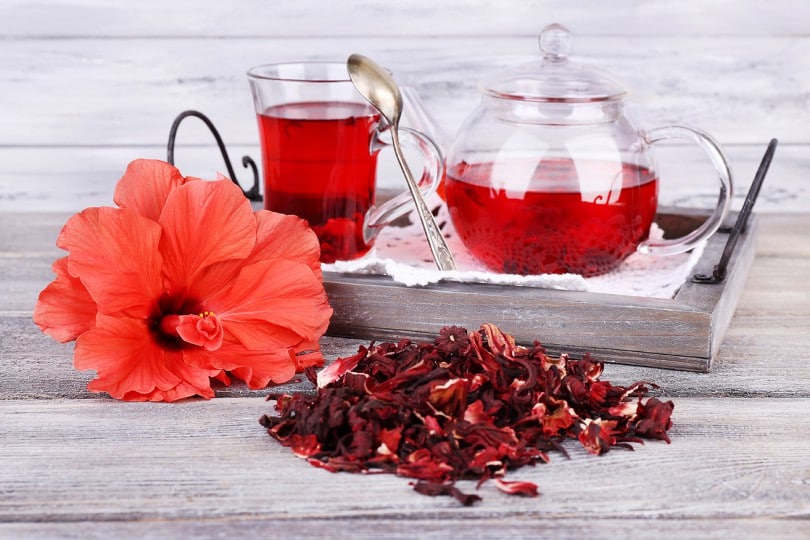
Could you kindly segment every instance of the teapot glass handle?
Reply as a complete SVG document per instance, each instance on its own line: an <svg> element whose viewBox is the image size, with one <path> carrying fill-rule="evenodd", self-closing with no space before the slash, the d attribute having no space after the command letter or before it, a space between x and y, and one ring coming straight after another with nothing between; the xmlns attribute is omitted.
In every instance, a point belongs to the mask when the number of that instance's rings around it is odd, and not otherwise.
<svg viewBox="0 0 810 540"><path fill-rule="evenodd" d="M424 198L435 192L444 174L444 164L442 155L436 143L423 133L407 127L398 127L399 138L402 145L417 148L423 155L425 162L423 173L417 180L417 184ZM368 243L378 234L384 226L405 214L412 209L413 199L408 190L377 206L372 206L366 214L363 229L364 242ZM380 136L382 132L378 131L372 141L371 151L376 152L385 147L392 146L392 142L388 140L383 140Z"/></svg>
<svg viewBox="0 0 810 540"><path fill-rule="evenodd" d="M668 139L684 139L695 143L702 148L709 157L717 172L721 186L716 207L714 211L699 228L680 238L663 240L648 240L641 243L637 248L639 252L656 255L668 255L686 252L702 242L717 231L726 217L730 208L732 199L732 174L728 163L716 142L706 133L695 129L683 126L669 126L650 130L641 134L642 138L647 145L651 145L657 142Z"/></svg>

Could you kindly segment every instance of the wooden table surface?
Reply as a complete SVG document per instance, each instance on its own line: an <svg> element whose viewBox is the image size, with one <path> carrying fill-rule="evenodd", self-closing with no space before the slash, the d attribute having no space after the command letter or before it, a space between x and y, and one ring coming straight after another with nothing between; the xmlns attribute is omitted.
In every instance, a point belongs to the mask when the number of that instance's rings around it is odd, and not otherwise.
<svg viewBox="0 0 810 540"><path fill-rule="evenodd" d="M604 378L621 384L643 379L662 385L657 395L675 401L671 444L651 441L632 452L617 450L596 458L572 444L568 445L570 460L553 453L551 463L514 471L510 478L536 482L542 494L537 498L509 497L487 483L478 490L484 501L464 508L451 498L416 495L405 479L387 475L332 474L312 467L267 436L257 419L272 408L261 393L232 387L212 400L165 404L119 402L85 390L92 375L72 369L72 344L60 345L41 333L30 318L37 293L52 279L50 265L60 253L53 243L66 214L2 213L0 221L0 538L56 537L95 538L310 536L398 538L458 536L462 537L553 536L557 538L606 537L810 538L810 343L810 214L761 214L758 250L745 290L711 374L700 374L613 365L607 366ZM329 337L322 341L328 359L353 353L361 341Z"/></svg>

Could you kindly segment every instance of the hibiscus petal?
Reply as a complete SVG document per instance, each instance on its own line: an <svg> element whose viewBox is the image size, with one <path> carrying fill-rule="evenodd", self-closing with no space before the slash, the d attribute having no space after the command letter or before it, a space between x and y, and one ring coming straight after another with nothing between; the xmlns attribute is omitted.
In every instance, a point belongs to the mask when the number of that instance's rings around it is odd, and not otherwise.
<svg viewBox="0 0 810 540"><path fill-rule="evenodd" d="M526 481L508 481L497 478L493 480L497 488L503 492L512 495L519 495L531 497L535 497L538 496L538 489L536 484Z"/></svg>
<svg viewBox="0 0 810 540"><path fill-rule="evenodd" d="M171 401L194 395L213 397L209 378L218 374L217 370L195 368L184 363L182 350L162 347L156 340L145 320L98 315L96 327L80 336L77 340L74 356L74 365L79 370L93 369L97 371L97 376L87 387L94 392L105 392L118 399L164 401Z"/></svg>
<svg viewBox="0 0 810 540"><path fill-rule="evenodd" d="M442 414L451 418L455 418L462 417L466 408L469 385L469 380L461 378L455 378L447 381L435 383L431 385L430 393L427 397L427 402L434 410L438 414Z"/></svg>
<svg viewBox="0 0 810 540"><path fill-rule="evenodd" d="M116 187L113 200L119 207L132 209L144 217L157 221L162 211L168 196L173 190L194 178L184 178L178 169L166 162L157 160L138 159L131 162Z"/></svg>
<svg viewBox="0 0 810 540"><path fill-rule="evenodd" d="M219 291L205 300L207 309L216 312L227 332L234 336L249 349L258 350L281 341L293 346L302 340L317 341L325 332L332 314L322 283L305 263L282 260L267 260L244 267L228 290Z"/></svg>
<svg viewBox="0 0 810 540"><path fill-rule="evenodd" d="M70 252L68 259L68 270L71 275L80 279L98 306L99 312L110 314L121 312L134 317L146 317L153 311L155 302L162 289L160 268L161 258L157 248L161 233L160 226L155 222L145 218L132 211L105 207L88 209L70 218L62 230L57 241L59 247Z"/></svg>
<svg viewBox="0 0 810 540"><path fill-rule="evenodd" d="M360 361L366 357L367 352L365 348L361 348L356 354L348 357L342 357L338 358L327 367L320 371L317 376L317 388L324 388L329 384L339 379L343 374L356 368Z"/></svg>
<svg viewBox="0 0 810 540"><path fill-rule="evenodd" d="M222 345L218 350L209 352L201 349L184 351L185 362L190 365L206 369L210 368L226 370L236 377L246 382L250 389L260 389L266 387L270 382L279 383L287 382L295 375L296 369L294 351L283 346L261 351L249 351L241 343L234 341L223 341Z"/></svg>
<svg viewBox="0 0 810 540"><path fill-rule="evenodd" d="M319 241L305 221L298 217L263 210L254 213L257 224L257 240L252 252L247 259L226 261L208 266L204 272L199 273L193 283L187 283L186 290L188 296L204 300L211 297L211 292L230 289L243 267L265 260L281 259L300 262L308 265L318 280L322 279L321 267L319 259ZM308 360L303 362L307 365L321 364L322 358L318 357L312 361ZM240 297L244 296L244 291L237 291ZM253 289L248 287L247 293ZM283 338L287 341L292 338Z"/></svg>
<svg viewBox="0 0 810 540"><path fill-rule="evenodd" d="M246 366L234 369L231 373L234 377L244 381L250 389L256 390L265 388L272 382L276 384L280 384L289 381L296 374L295 366L286 361L282 362L276 357L269 357L277 360L275 363L266 361L269 355L264 355L260 361L254 361L251 366Z"/></svg>
<svg viewBox="0 0 810 540"><path fill-rule="evenodd" d="M211 310L206 301L213 293L230 288L232 283L236 280L241 269L245 265L244 260L231 260L217 263L210 265L202 272L198 273L193 281L185 283L182 288L185 297L197 299L200 303L200 307Z"/></svg>
<svg viewBox="0 0 810 540"><path fill-rule="evenodd" d="M480 496L473 494L464 493L458 488L451 484L433 481L420 480L413 485L414 490L421 494L431 496L452 496L466 507L482 500Z"/></svg>
<svg viewBox="0 0 810 540"><path fill-rule="evenodd" d="M246 258L251 252L255 244L257 226L250 203L234 183L223 181L190 182L174 190L168 197L159 221L164 231L160 246L165 262L164 272L170 283L179 288L186 288L208 267L218 262Z"/></svg>
<svg viewBox="0 0 810 540"><path fill-rule="evenodd" d="M97 308L95 303L80 280L69 275L67 268L67 256L54 262L53 269L58 277L40 293L33 315L34 322L47 334L56 340L63 343L75 340L78 336L92 328L95 324Z"/></svg>
<svg viewBox="0 0 810 540"><path fill-rule="evenodd" d="M142 401L165 402L172 402L191 397L198 396L209 399L214 397L214 392L210 387L205 390L203 390L185 382L182 382L173 388L166 390L153 390L152 392L144 394L136 392L128 392L121 397L122 401Z"/></svg>
<svg viewBox="0 0 810 540"><path fill-rule="evenodd" d="M638 421L635 427L635 431L639 436L651 439L658 439L670 443L667 431L672 427L671 415L674 409L674 403L671 401L663 402L656 398L650 398L643 404L639 403L638 409L641 418Z"/></svg>
<svg viewBox="0 0 810 540"><path fill-rule="evenodd" d="M324 357L320 350L319 345L317 341L308 341L304 340L293 348L296 371L301 372L310 367L322 367L324 364Z"/></svg>
<svg viewBox="0 0 810 540"><path fill-rule="evenodd" d="M322 278L320 260L320 244L316 235L308 226L306 221L296 216L282 214L265 210L255 212L258 227L256 244L249 260L253 262L264 259L279 258L304 262L308 264L318 278Z"/></svg>

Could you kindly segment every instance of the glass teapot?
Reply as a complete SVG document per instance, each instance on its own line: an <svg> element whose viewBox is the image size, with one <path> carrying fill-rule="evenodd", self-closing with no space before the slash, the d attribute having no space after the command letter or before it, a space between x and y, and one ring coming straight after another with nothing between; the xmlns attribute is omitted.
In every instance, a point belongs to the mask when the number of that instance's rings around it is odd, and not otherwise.
<svg viewBox="0 0 810 540"><path fill-rule="evenodd" d="M447 155L445 193L450 216L462 242L486 266L496 272L524 274L569 273L592 277L612 270L634 251L658 255L681 253L690 250L716 232L727 214L731 203L732 183L730 168L718 145L706 133L684 126L670 126L643 131L637 128L626 114L622 100L624 89L599 71L584 68L567 60L572 38L566 27L554 23L544 29L539 39L543 60L482 82L480 106L466 119ZM716 209L700 227L682 238L662 240L648 239L657 207L658 179L650 146L665 139L685 139L699 145L711 159L721 183Z"/></svg>

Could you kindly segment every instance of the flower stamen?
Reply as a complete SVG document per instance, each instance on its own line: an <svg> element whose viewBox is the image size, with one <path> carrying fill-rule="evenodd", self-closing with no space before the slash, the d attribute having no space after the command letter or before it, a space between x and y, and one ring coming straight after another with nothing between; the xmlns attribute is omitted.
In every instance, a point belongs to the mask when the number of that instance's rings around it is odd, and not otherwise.
<svg viewBox="0 0 810 540"><path fill-rule="evenodd" d="M165 315L160 322L160 331L167 337L178 337L189 344L203 347L207 350L212 351L219 349L223 341L224 333L221 322L213 311L204 311L196 315Z"/></svg>

